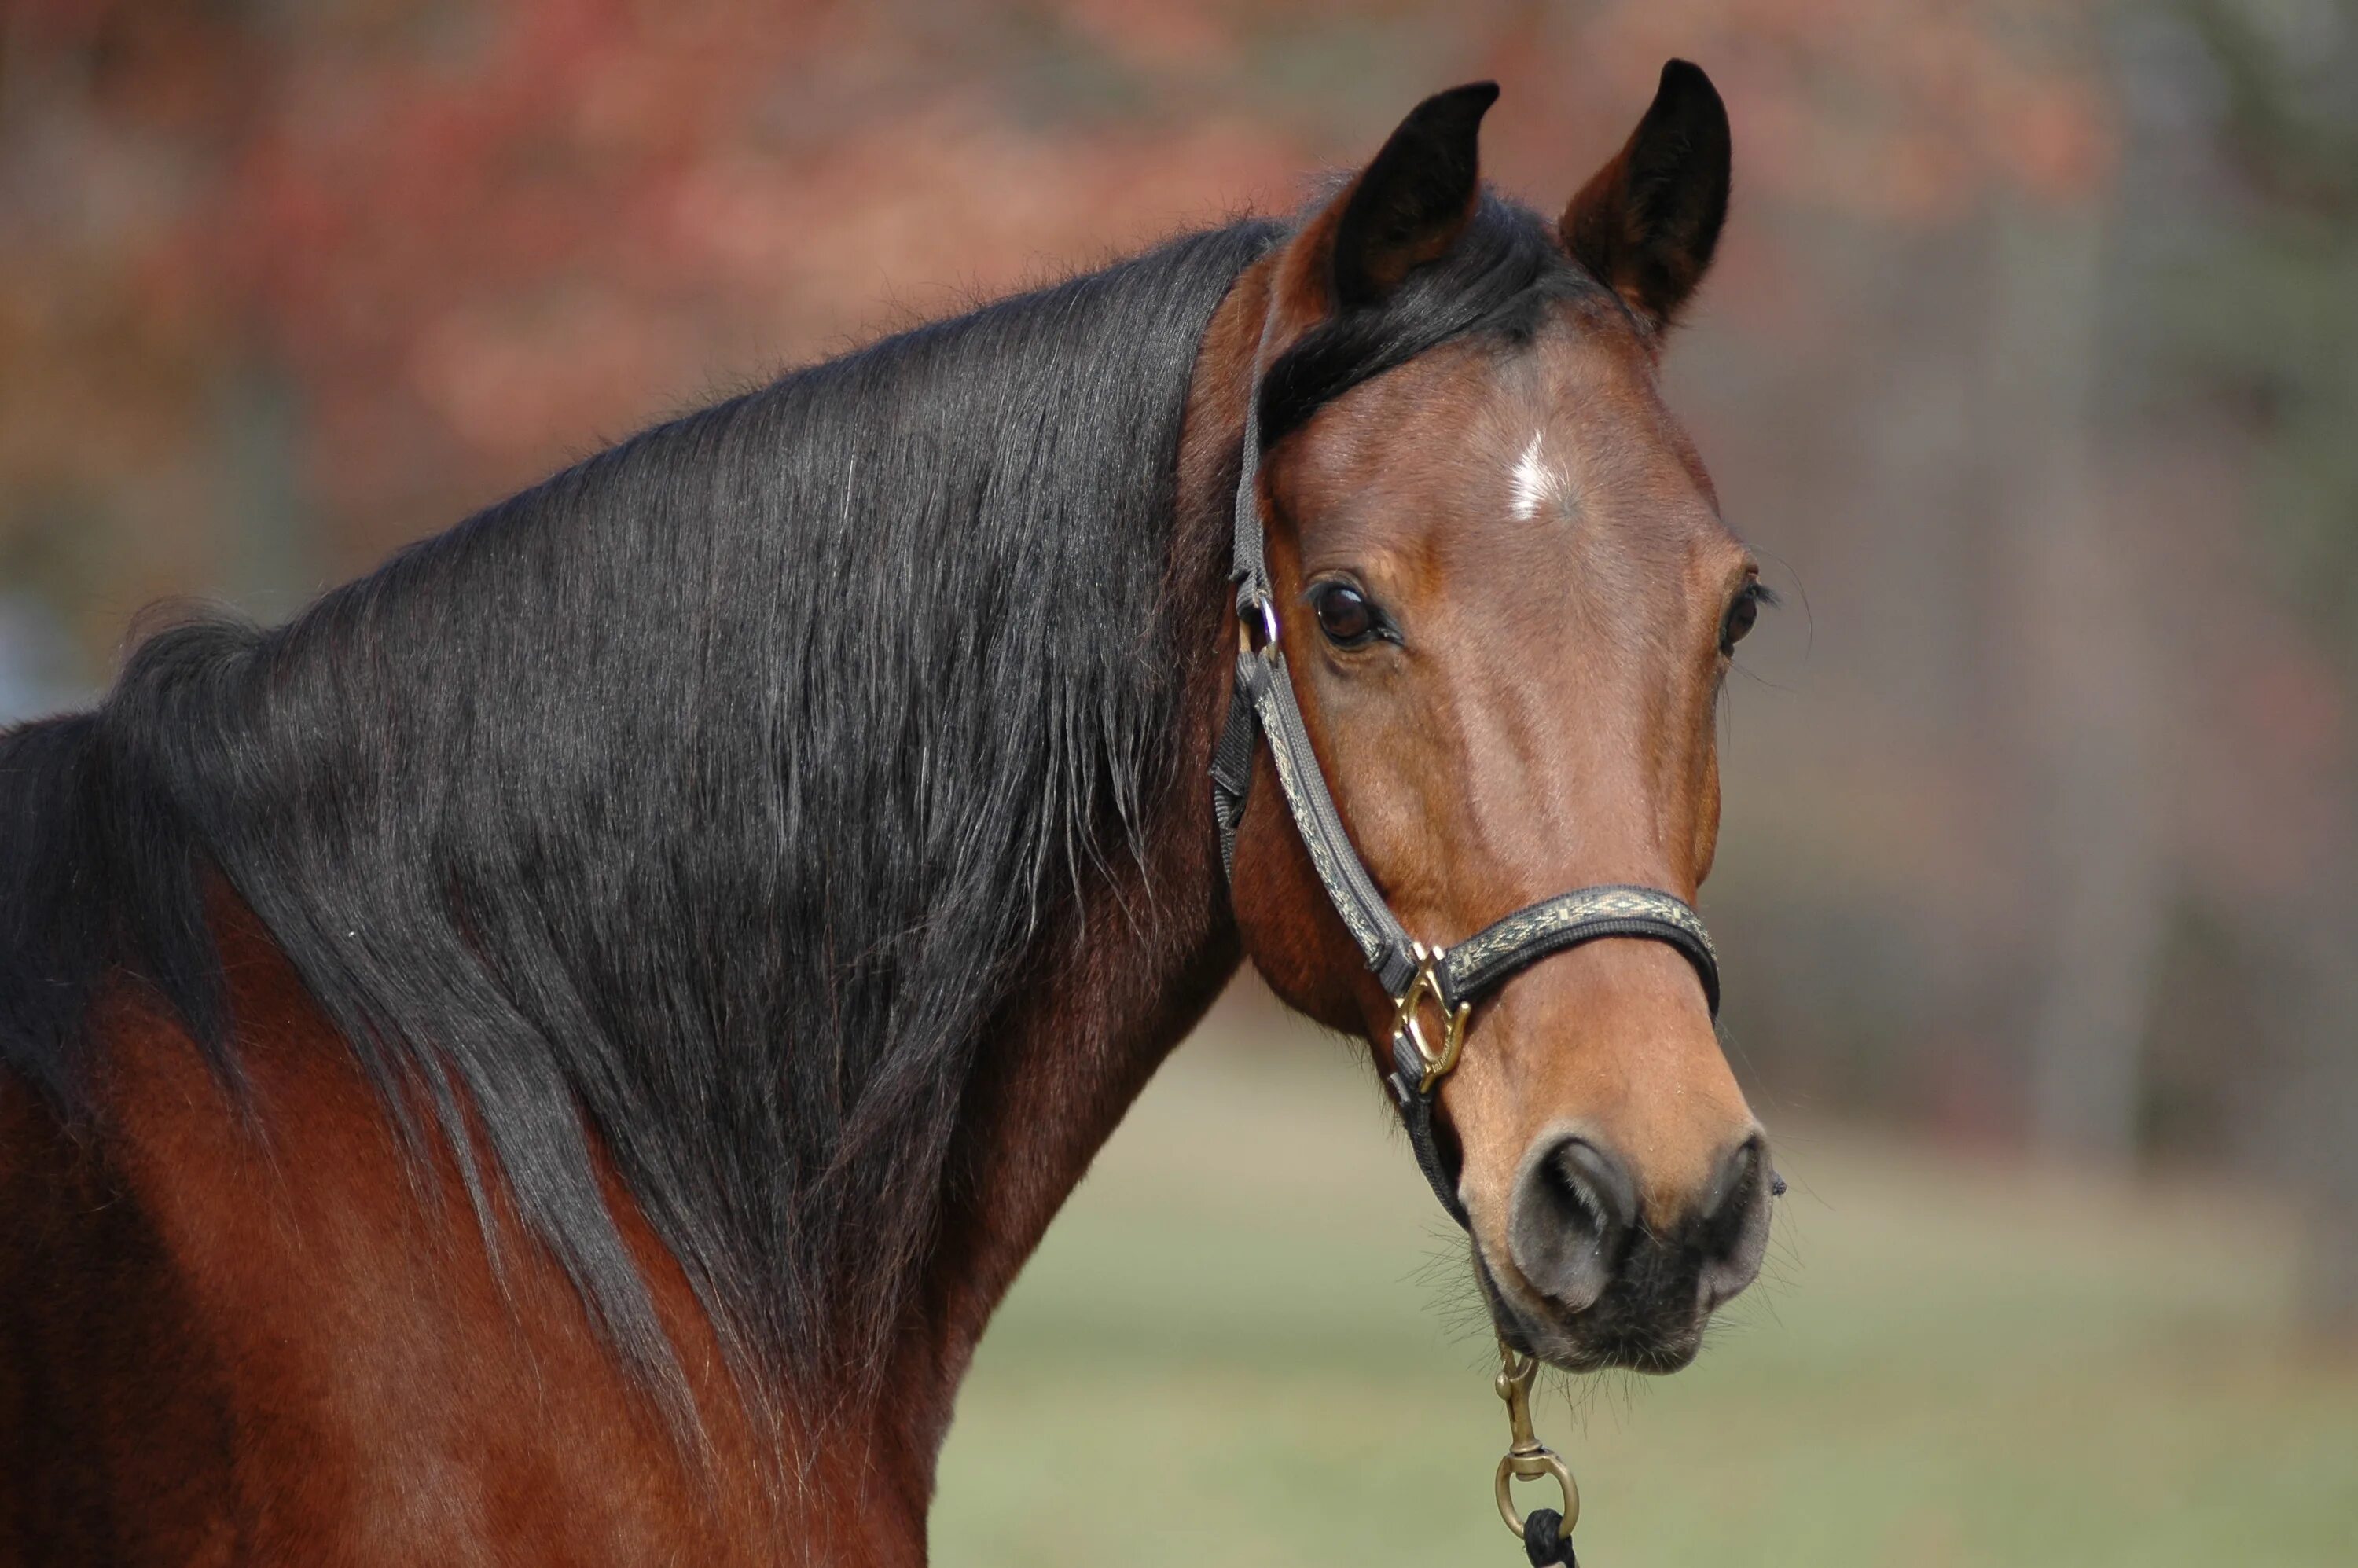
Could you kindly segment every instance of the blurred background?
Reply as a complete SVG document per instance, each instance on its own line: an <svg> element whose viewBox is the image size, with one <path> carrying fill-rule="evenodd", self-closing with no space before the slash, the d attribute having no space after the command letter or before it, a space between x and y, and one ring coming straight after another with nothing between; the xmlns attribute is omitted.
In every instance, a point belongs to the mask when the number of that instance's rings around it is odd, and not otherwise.
<svg viewBox="0 0 2358 1568"><path fill-rule="evenodd" d="M1667 373L1726 504L1788 601L1746 645L1725 714L1725 832L1705 906L1726 957L1728 1047L1793 1181L1769 1274L1690 1373L1567 1387L1541 1413L1588 1484L1584 1559L1601 1563L2349 1563L2358 1555L2358 10L2343 0L1071 0L1029 4L679 0L0 0L0 721L88 699L105 685L144 604L196 595L267 617L635 427L880 333L1241 211L1290 210L1313 169L1363 159L1420 95L1484 75L1506 88L1485 132L1490 175L1550 211L1627 135L1669 55L1704 64L1736 124L1738 198L1720 263ZM1504 1431L1462 1273L1358 1054L1287 1019L1247 983L1174 1060L1058 1227L987 1344L945 1462L936 1551L944 1563L1515 1562L1486 1494Z"/></svg>

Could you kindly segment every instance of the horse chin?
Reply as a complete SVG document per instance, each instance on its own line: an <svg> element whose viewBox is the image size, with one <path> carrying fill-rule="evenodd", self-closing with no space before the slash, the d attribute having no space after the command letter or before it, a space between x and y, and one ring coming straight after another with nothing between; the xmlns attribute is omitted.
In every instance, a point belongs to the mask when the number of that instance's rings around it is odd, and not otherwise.
<svg viewBox="0 0 2358 1568"><path fill-rule="evenodd" d="M1476 1248L1476 1270L1497 1335L1510 1348L1565 1372L1583 1374L1624 1370L1657 1376L1678 1372L1693 1363L1701 1349L1708 1313L1696 1313L1679 1322L1663 1322L1659 1314L1638 1314L1611 1290L1593 1305L1576 1312L1534 1311L1503 1292Z"/></svg>

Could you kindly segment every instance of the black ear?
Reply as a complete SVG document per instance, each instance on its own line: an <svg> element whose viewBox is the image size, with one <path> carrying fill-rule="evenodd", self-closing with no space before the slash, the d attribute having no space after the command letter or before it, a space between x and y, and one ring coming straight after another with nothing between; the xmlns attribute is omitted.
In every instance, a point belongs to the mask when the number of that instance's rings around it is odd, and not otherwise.
<svg viewBox="0 0 2358 1568"><path fill-rule="evenodd" d="M1427 99L1409 114L1351 187L1333 234L1329 279L1333 307L1340 310L1379 303L1395 290L1412 268L1445 254L1472 217L1479 194L1478 135L1481 119L1499 94L1495 83L1482 82L1452 89Z"/></svg>
<svg viewBox="0 0 2358 1568"><path fill-rule="evenodd" d="M1674 59L1664 66L1654 101L1620 152L1594 175L1569 204L1559 227L1566 250L1630 306L1660 325L1667 325L1692 294L1709 265L1725 216L1730 189L1731 137L1724 104L1704 70L1690 62Z"/></svg>

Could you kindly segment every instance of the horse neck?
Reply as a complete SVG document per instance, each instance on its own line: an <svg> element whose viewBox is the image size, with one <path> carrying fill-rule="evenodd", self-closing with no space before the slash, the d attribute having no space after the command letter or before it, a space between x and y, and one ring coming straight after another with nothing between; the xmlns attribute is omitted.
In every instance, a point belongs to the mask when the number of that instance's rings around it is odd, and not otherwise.
<svg viewBox="0 0 2358 1568"><path fill-rule="evenodd" d="M1144 802L1141 854L1098 869L1024 962L1027 985L989 1021L951 1127L935 1232L892 1333L889 1366L861 1390L749 1389L689 1278L611 1165L598 1176L708 1427L706 1487L548 1250L519 1247L502 1263L469 1240L481 1223L448 1152L423 1183L359 1062L263 921L219 882L208 912L228 984L227 1017L260 1022L240 1041L241 1076L271 1130L259 1146L180 1014L126 976L94 1003L89 1031L106 1044L93 1124L105 1129L106 1202L63 1185L57 1223L134 1217L155 1278L124 1291L119 1258L96 1297L58 1296L61 1314L166 1313L168 1333L189 1350L168 1369L138 1367L122 1408L156 1408L157 1377L202 1417L182 1423L223 1484L178 1489L202 1509L230 1509L229 1457L265 1487L279 1474L305 1476L301 1498L272 1491L275 1528L290 1540L327 1539L347 1508L382 1485L421 1511L437 1478L461 1492L516 1499L497 1523L513 1539L585 1561L644 1526L684 1557L717 1564L767 1558L777 1542L804 1542L801 1560L910 1563L923 1557L925 1509L956 1390L990 1313L1130 1102L1233 970L1238 951L1210 816L1206 768L1225 702L1227 497L1235 481L1244 365L1259 326L1258 287L1238 287L1219 308L1198 357L1181 440L1167 579L1187 698L1156 797ZM8 1122L49 1114L29 1096L0 1094L0 1176L50 1173L16 1157ZM168 1473L181 1427L134 1422L153 1474ZM222 1447L208 1422L247 1409L287 1414L239 1428L239 1448ZM416 1466L397 1459L448 1443L464 1461ZM44 1452L77 1475L96 1463L69 1442ZM60 1343L116 1345L79 1321L59 1325ZM474 1518L456 1504L436 1518L463 1534ZM35 1231L52 1214L11 1200ZM83 1238L104 1259L117 1232Z"/></svg>
<svg viewBox="0 0 2358 1568"><path fill-rule="evenodd" d="M1198 1020L1238 965L1240 951L1209 810L1208 763L1228 699L1228 557L1246 375L1265 300L1265 265L1255 265L1230 292L1208 326L1194 373L1182 435L1169 578L1188 697L1178 745L1141 856L1101 870L1076 901L1076 914L1049 935L1037 979L993 1020L963 1099L947 1163L941 1230L881 1393L903 1412L882 1420L923 1467L926 1492L956 1392L987 1323L1056 1213L1162 1061Z"/></svg>

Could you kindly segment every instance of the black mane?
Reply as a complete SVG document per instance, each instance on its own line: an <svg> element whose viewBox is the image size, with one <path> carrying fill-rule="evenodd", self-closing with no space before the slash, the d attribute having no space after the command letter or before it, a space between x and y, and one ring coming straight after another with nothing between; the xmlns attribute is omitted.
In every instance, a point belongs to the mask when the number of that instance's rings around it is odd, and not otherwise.
<svg viewBox="0 0 2358 1568"><path fill-rule="evenodd" d="M261 919L400 1117L424 1104L446 1138L467 1117L531 1232L553 1250L622 1352L661 1387L679 1387L668 1347L597 1184L594 1137L739 1351L807 1386L872 1362L938 1210L942 1159L980 1030L1086 864L1135 846L1144 803L1172 773L1183 703L1164 576L1183 406L1205 324L1240 271L1283 233L1247 222L1181 239L1130 262L894 338L644 434L412 548L272 631L218 622L173 629L141 646L100 708L0 734L0 1063L70 1116L82 1112L91 998L116 974L153 986L233 1087L238 1057L204 898L217 874ZM1325 400L1447 336L1508 320L1510 302L1570 267L1528 212L1488 200L1466 243L1417 277L1395 307L1320 329L1271 377L1277 435ZM447 1138L464 1168L476 1138Z"/></svg>

